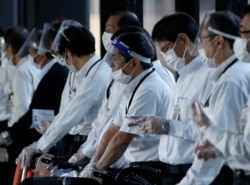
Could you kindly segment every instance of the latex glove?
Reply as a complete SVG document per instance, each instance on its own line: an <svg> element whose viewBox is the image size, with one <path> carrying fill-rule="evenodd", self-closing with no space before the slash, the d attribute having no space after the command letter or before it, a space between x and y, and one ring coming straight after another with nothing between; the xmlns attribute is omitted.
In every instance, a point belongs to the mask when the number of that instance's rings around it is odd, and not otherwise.
<svg viewBox="0 0 250 185"><path fill-rule="evenodd" d="M131 118L135 120L127 125L130 126L139 126L142 132L146 134L166 134L166 130L163 129L163 124L169 122L164 118L156 116L132 116Z"/></svg>
<svg viewBox="0 0 250 185"><path fill-rule="evenodd" d="M214 158L219 155L219 153L217 149L216 149L214 145L213 145L207 140L204 141L200 144L196 145L195 150L195 152L198 158L201 159L207 160L211 158Z"/></svg>
<svg viewBox="0 0 250 185"><path fill-rule="evenodd" d="M96 163L88 163L82 171L80 172L79 177L81 177L90 178L92 171L98 169L96 167Z"/></svg>
<svg viewBox="0 0 250 185"><path fill-rule="evenodd" d="M45 133L47 129L50 125L52 122L53 121L42 120L42 124L36 126L35 128L38 133L43 134Z"/></svg>
<svg viewBox="0 0 250 185"><path fill-rule="evenodd" d="M39 149L37 147L37 143L35 142L30 145L24 148L23 149L21 153L20 153L18 158L16 159L16 163L20 163L22 168L28 166L26 167L30 167L31 166L32 158L34 154L39 153Z"/></svg>
<svg viewBox="0 0 250 185"><path fill-rule="evenodd" d="M74 154L73 154L69 160L67 161L70 163L75 163L73 164L79 163L77 164L82 163L80 162L86 158L86 156L82 153L78 152Z"/></svg>
<svg viewBox="0 0 250 185"><path fill-rule="evenodd" d="M199 125L197 126L203 127L205 126L206 127L210 125L212 121L210 120L212 120L207 113L204 112L204 110L198 102L194 102L191 107L191 112L193 120Z"/></svg>

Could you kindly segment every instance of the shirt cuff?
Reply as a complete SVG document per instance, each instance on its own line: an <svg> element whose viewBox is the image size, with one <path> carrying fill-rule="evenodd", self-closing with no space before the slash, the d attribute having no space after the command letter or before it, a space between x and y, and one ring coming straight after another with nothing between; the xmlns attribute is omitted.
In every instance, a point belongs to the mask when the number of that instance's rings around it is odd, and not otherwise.
<svg viewBox="0 0 250 185"><path fill-rule="evenodd" d="M205 138L207 138L211 143L215 145L218 141L216 140L218 140L218 136L222 134L224 131L225 133L225 131L214 125L211 124L205 128L204 133Z"/></svg>

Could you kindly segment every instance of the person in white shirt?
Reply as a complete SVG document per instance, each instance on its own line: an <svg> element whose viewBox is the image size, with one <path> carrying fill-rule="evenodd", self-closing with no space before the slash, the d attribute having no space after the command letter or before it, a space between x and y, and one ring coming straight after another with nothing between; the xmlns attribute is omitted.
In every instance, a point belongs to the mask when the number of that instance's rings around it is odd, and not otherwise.
<svg viewBox="0 0 250 185"><path fill-rule="evenodd" d="M31 102L32 97L35 90L39 81L37 76L40 71L33 64L28 58L28 50L25 52L18 53L25 41L28 37L28 32L26 28L22 27L15 27L11 32L7 44L6 53L9 58L15 67L15 70L13 76L13 80L11 84L11 89L10 87L11 92L5 92L12 97L11 98L13 105L11 109L11 117L8 122L8 127L12 127L15 122L27 111L29 106Z"/></svg>
<svg viewBox="0 0 250 185"><path fill-rule="evenodd" d="M201 28L200 36L201 42L201 47L205 49L206 57L213 58L216 65L216 70L211 79L214 84L213 90L208 102L208 107L207 109L208 113L212 115L215 121L216 126L226 131L237 133L238 124L237 124L240 118L240 113L247 103L250 93L250 70L249 65L238 60L234 54L233 45L235 37L238 36L238 32L240 20L237 16L230 12L226 11L223 11L210 14L206 14L203 25ZM233 171L226 165L225 161L221 156L214 159L204 160L199 160L195 155L195 159L185 178L179 183L180 185L193 184L232 184L233 180ZM197 141L198 142L202 142L204 138L202 133Z"/></svg>
<svg viewBox="0 0 250 185"><path fill-rule="evenodd" d="M192 105L193 111L193 117L197 122L203 132L204 136L207 140L206 142L197 145L195 151L199 158L203 158L206 160L213 158L222 153L223 156L228 163L230 167L234 170L235 174L234 184L236 185L241 184L246 185L250 183L250 167L249 163L250 159L250 151L249 138L250 132L249 125L249 113L250 109L249 104L250 103L249 99L247 104L241 112L241 116L238 122L238 131L235 133L223 130L217 126L213 123L214 121L212 115L207 115L201 107L200 105L196 104ZM234 43L234 51L239 60L249 63L250 61L249 44L248 44L250 25L249 16L250 18L250 5L246 9L240 25L240 34L241 38L237 37ZM211 147L210 143L214 144Z"/></svg>
<svg viewBox="0 0 250 185"><path fill-rule="evenodd" d="M191 49L195 40L198 29L198 25L192 17L184 13L177 13L165 17L158 21L154 27L152 34L153 38L160 48L167 64L180 74L166 114L162 117L145 116L139 117L135 120L140 126L143 132L147 134L159 134L161 137L158 152L160 160L166 165L162 168L163 182L164 185L170 185L178 183L185 175L191 165L194 158L193 152L193 148L198 135L198 130L196 125L189 117L184 114L185 108L191 101L198 100L204 104L205 104L210 95L212 88L209 78L211 74L214 70L203 64L202 58L198 55L194 55L191 53ZM131 123L130 126L136 126L136 123ZM146 120L145 124L139 123Z"/></svg>
<svg viewBox="0 0 250 185"><path fill-rule="evenodd" d="M110 53L114 53L113 56L112 64L121 68L113 73L113 78L117 81L126 85L120 106L113 122L103 136L97 151L91 161L80 174L80 176L89 176L91 169L95 168L103 170L107 168L120 158L124 154L126 161L134 165L137 163L148 165L157 165L159 160L156 154L158 148L159 136L149 137L143 134L136 128L132 128L127 127L127 123L130 121L129 116L136 114L141 115L145 113L156 115L164 115L169 103L169 100L172 94L172 90L164 83L160 77L152 68L151 58L154 54L152 44L145 38L145 34L137 32L133 32L131 33L125 33L120 35L114 39L112 44L114 47Z"/></svg>
<svg viewBox="0 0 250 185"><path fill-rule="evenodd" d="M68 133L70 138L69 145L65 144L63 154L71 156L79 147L87 136L91 129L91 123L96 117L102 100L104 96L109 77L110 67L95 54L95 40L91 33L78 22L70 20L64 20L52 45L52 49L59 52L61 56L65 56L65 61L68 67L72 72L73 78L68 80L69 84L65 86L62 99L66 99L67 103L64 103L65 106L60 111L46 131L38 141L27 147L25 147L19 156L18 160L29 165L31 157L38 151L46 152Z"/></svg>

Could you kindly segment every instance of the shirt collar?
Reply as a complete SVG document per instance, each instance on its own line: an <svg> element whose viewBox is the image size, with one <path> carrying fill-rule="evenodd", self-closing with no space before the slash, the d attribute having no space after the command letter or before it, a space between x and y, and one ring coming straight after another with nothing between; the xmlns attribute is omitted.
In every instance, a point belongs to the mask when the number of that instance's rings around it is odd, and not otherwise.
<svg viewBox="0 0 250 185"><path fill-rule="evenodd" d="M81 71L76 72L76 80L79 82L77 83L81 82L81 81L87 74L87 73L91 67L96 61L100 59L100 57L96 55L95 55L89 59L86 63L80 70Z"/></svg>
<svg viewBox="0 0 250 185"><path fill-rule="evenodd" d="M28 57L26 56L24 57L22 57L16 66L17 68L22 65L22 64L26 62L27 59L28 61Z"/></svg>
<svg viewBox="0 0 250 185"><path fill-rule="evenodd" d="M189 74L189 73L194 71L198 69L196 68L198 68L203 65L202 60L200 56L198 56L194 58L191 62L186 65L181 69L178 71L178 73L180 76Z"/></svg>
<svg viewBox="0 0 250 185"><path fill-rule="evenodd" d="M155 67L162 66L161 62L159 61L161 60L156 60L152 62L154 68Z"/></svg>
<svg viewBox="0 0 250 185"><path fill-rule="evenodd" d="M56 61L55 57L54 59L50 60L41 70L40 74L38 76L39 79L42 79L47 73L56 62Z"/></svg>
<svg viewBox="0 0 250 185"><path fill-rule="evenodd" d="M222 73L233 61L234 59L235 61L236 57L237 56L233 55L231 56L227 59L219 66L211 77L211 80L216 81L219 79L222 74Z"/></svg>
<svg viewBox="0 0 250 185"><path fill-rule="evenodd" d="M152 68L148 68L150 69L147 69L143 71L130 82L126 85L124 92L126 94L131 94L134 90L137 85L140 81L148 72L152 70Z"/></svg>

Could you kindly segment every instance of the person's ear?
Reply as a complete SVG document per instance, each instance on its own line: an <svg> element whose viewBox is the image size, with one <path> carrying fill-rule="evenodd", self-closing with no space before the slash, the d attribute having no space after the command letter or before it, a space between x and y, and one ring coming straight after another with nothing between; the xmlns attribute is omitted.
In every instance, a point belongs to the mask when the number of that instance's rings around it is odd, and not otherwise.
<svg viewBox="0 0 250 185"><path fill-rule="evenodd" d="M216 45L216 49L221 49L223 47L225 40L222 36L217 36L215 37L216 41L215 39Z"/></svg>
<svg viewBox="0 0 250 185"><path fill-rule="evenodd" d="M189 37L184 33L179 33L178 36L177 36L180 41L182 41L185 47L190 47L190 43L191 45Z"/></svg>

